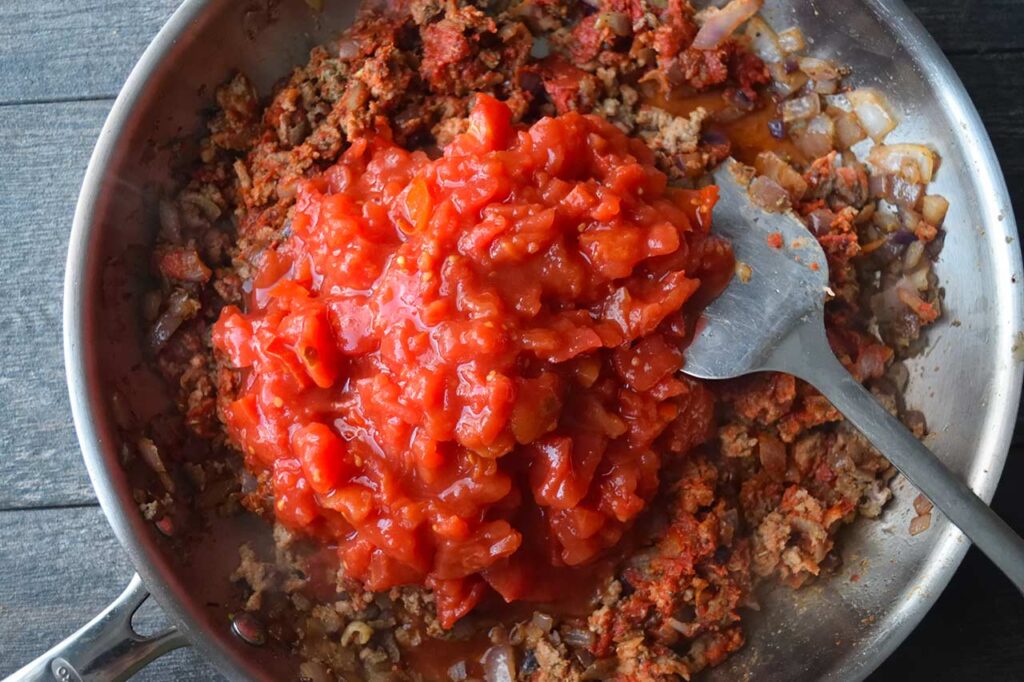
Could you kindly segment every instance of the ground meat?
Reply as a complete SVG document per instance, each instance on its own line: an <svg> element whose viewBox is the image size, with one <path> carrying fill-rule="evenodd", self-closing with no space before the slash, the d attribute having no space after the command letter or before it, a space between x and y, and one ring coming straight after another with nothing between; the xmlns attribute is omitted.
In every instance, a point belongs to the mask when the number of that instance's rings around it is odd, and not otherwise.
<svg viewBox="0 0 1024 682"><path fill-rule="evenodd" d="M257 611L262 607L264 593L277 587L276 574L276 569L273 564L269 564L259 561L255 552L250 545L246 544L239 549L240 563L231 576L231 581L244 581L249 592L249 596L246 603L246 610Z"/></svg>
<svg viewBox="0 0 1024 682"><path fill-rule="evenodd" d="M245 77L239 74L227 84L218 89L216 94L218 113L209 124L212 144L222 149L237 151L247 150L258 133L258 124L261 111L261 104L255 89Z"/></svg>
<svg viewBox="0 0 1024 682"><path fill-rule="evenodd" d="M698 108L687 117L676 116L656 107L644 106L639 109L636 120L639 134L652 148L666 155L687 154L697 150L703 123L708 113L702 108Z"/></svg>
<svg viewBox="0 0 1024 682"><path fill-rule="evenodd" d="M750 436L747 426L741 423L732 423L721 427L718 433L721 452L725 457L747 457L752 455L754 446L758 443L757 439Z"/></svg>
<svg viewBox="0 0 1024 682"><path fill-rule="evenodd" d="M546 639L539 639L532 651L539 668L530 679L534 682L552 682L567 681L576 682L582 678L579 671L575 669L565 653Z"/></svg>

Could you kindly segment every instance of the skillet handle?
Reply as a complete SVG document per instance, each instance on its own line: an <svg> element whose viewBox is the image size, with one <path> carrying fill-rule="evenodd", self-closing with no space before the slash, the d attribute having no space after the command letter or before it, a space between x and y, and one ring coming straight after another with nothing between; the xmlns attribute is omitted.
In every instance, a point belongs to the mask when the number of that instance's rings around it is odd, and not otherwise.
<svg viewBox="0 0 1024 682"><path fill-rule="evenodd" d="M134 575L125 591L105 610L76 632L41 656L6 678L5 682L114 682L125 680L152 661L167 652L189 644L185 636L173 627L151 637L141 637L132 628L131 621L135 612L150 595L138 575Z"/></svg>

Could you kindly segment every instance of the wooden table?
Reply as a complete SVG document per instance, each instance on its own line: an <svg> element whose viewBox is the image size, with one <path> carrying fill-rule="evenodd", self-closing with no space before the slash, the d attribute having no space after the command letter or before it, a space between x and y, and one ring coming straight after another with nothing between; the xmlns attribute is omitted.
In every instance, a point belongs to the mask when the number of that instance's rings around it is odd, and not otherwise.
<svg viewBox="0 0 1024 682"><path fill-rule="evenodd" d="M0 0L0 236L0 290L6 294L0 312L0 347L5 351L0 373L0 676L18 668L93 616L125 587L132 569L97 505L75 441L65 387L61 349L61 290L66 246L79 184L103 120L130 68L180 0ZM1024 602L1008 582L973 548L950 586L923 623L872 680L1024 680ZM1024 218L1024 0L911 0L912 7L946 51L977 103L1004 166L1018 218ZM1019 426L994 508L1024 533L1024 429ZM147 680L208 680L220 677L198 654L186 648L160 659L138 677ZM152 625L162 621L155 607L143 619Z"/></svg>

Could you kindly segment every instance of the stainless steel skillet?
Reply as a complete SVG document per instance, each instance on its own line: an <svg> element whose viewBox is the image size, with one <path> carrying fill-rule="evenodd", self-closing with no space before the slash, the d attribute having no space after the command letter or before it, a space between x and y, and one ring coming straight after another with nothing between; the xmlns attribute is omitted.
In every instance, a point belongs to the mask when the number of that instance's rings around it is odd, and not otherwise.
<svg viewBox="0 0 1024 682"><path fill-rule="evenodd" d="M267 531L246 517L225 521L210 534L184 547L164 539L138 512L118 456L119 438L109 400L114 385L143 407L163 399L158 382L141 370L141 342L131 296L141 287L126 251L149 243L155 223L155 199L170 182L171 169L187 156L176 143L198 131L215 86L237 67L252 75L264 92L293 65L304 62L308 49L347 25L354 11L354 1L326 0L324 12L315 14L303 0L187 0L153 42L128 80L104 128L84 182L69 249L65 296L65 356L75 420L89 472L104 510L143 579L179 629L157 643L133 645L123 622L144 590L136 584L129 598L86 635L65 643L76 648L45 656L29 679L90 679L80 657L84 643L100 656L93 679L111 679L110 672L126 674L167 648L187 642L197 647L230 679L294 679L296 666L284 653L246 645L229 634L230 591L228 581L240 541ZM800 25L813 41L812 52L853 66L856 80L885 90L904 122L891 139L932 143L944 161L934 190L950 198L949 233L937 271L946 288L946 321L931 332L928 352L912 364L908 401L927 415L934 433L928 444L984 498L991 498L1005 459L1020 393L1021 367L1014 350L1024 326L1021 261L1009 199L992 148L971 103L945 58L899 0L768 0L767 16L776 27ZM939 518L926 533L911 538L907 532L916 491L899 482L894 502L879 521L858 523L843 537L844 573L798 593L780 588L765 597L765 607L751 625L747 647L711 676L716 679L861 679L902 641L936 599L968 548L962 535Z"/></svg>

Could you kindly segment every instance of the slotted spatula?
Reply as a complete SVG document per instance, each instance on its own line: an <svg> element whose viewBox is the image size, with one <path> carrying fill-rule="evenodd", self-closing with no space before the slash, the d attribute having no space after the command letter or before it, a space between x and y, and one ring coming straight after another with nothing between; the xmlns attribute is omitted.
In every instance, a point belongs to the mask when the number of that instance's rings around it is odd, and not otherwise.
<svg viewBox="0 0 1024 682"><path fill-rule="evenodd" d="M727 379L757 372L780 372L794 375L815 387L953 523L957 526L1024 592L1024 541L895 418L848 373L829 348L824 327L824 307L828 285L828 267L822 248L798 218L790 213L768 213L751 203L740 165L729 159L713 174L721 195L714 214L714 232L731 241L743 277L736 276L722 294L706 309L693 342L686 351L685 374L704 379Z"/></svg>

